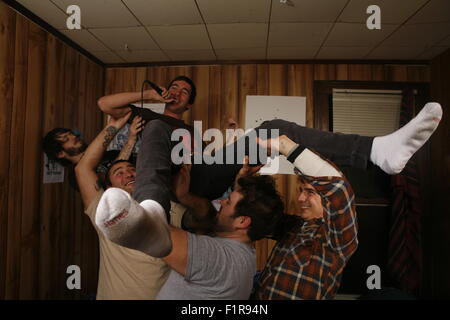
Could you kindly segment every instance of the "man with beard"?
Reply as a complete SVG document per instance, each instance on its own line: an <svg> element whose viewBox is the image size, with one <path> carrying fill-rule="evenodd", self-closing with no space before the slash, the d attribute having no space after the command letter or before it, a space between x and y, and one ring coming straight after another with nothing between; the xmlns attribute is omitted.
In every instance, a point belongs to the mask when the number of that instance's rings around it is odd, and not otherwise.
<svg viewBox="0 0 450 320"><path fill-rule="evenodd" d="M67 128L55 128L47 133L42 142L43 149L49 160L57 162L66 167L70 167L69 174L69 181L74 188L78 189L72 169L77 165L84 155L87 145L85 141L81 139L80 135ZM103 180L106 169L106 166L114 160L128 160L132 155L132 151L137 139L138 132L140 131L143 123L141 117L137 116L133 120L130 126L128 138L127 142L120 151L110 151L107 155L103 154L102 164L98 166L96 170ZM111 131L109 134L115 136Z"/></svg>
<svg viewBox="0 0 450 320"><path fill-rule="evenodd" d="M270 176L244 177L238 179L227 199L221 201L221 207L215 216L211 236L197 235L171 227L172 248L154 236L153 214L156 201L147 200L139 204L121 189L112 188L106 191L99 204L97 211L96 224L106 237L115 243L153 255L167 249L170 253L164 259L172 269L171 274L159 293L157 299L201 300L206 299L247 299L250 295L252 279L255 273L255 254L251 242L266 237L272 237L278 241L258 283L255 298L260 299L333 299L339 287L343 269L358 245L354 194L348 182L334 165L285 136L258 142L269 151L275 148L294 164L299 177L298 211L291 215L284 214L282 201L275 188L273 180ZM189 167L185 166L175 179L179 195L189 192ZM241 172L252 172L247 160Z"/></svg>
<svg viewBox="0 0 450 320"><path fill-rule="evenodd" d="M242 158L237 159L237 154L243 141L254 135L261 136L263 132L278 130L280 136L284 134L295 142L316 152L340 166L348 166L363 169L375 165L388 174L392 175L401 172L406 164L413 155L431 136L442 118L442 107L437 103L427 103L414 119L401 128L386 136L369 137L352 134L344 134L322 131L301 126L295 123L280 119L266 121L243 137L219 150L215 150L214 159L219 159L218 163L208 164L202 159L202 163L193 163L190 190L195 195L213 200L221 197L233 182L242 165ZM151 120L142 134L142 142L137 163L138 176L133 198L139 201L149 199L157 201L167 213L169 208L169 192L173 170L171 152L175 145L171 140L171 135L174 128L188 129L194 146L183 151L202 153L202 141L197 141L192 133L192 127L185 124L182 120L183 113L193 107L196 94L196 86L189 77L179 76L170 82L169 87L159 95L153 88L144 92L144 99L166 103L164 113L160 115L150 110L143 110L129 104L141 100L141 92L125 92L102 97L98 102L100 109L113 117L117 117L130 110L136 115L141 115L145 121ZM249 143L244 142L246 155L249 151ZM266 159L256 159L262 163ZM170 130L167 136L166 130Z"/></svg>
<svg viewBox="0 0 450 320"><path fill-rule="evenodd" d="M64 166L68 166L71 164L77 165L87 147L87 144L81 139L79 134L74 133L72 130L65 128L55 128L46 134L43 140L43 148L49 160L55 161Z"/></svg>
<svg viewBox="0 0 450 320"><path fill-rule="evenodd" d="M283 213L283 203L275 187L273 179L267 175L256 177L243 177L238 180L233 191L227 199L221 201L221 209L215 216L213 228L214 236L193 234L170 225L170 234L171 244L167 244L165 236L159 239L155 231L155 209L160 205L151 199L138 204L127 192L119 188L110 188L103 195L97 209L96 220L97 226L109 240L127 248L138 250L151 256L162 254L167 255L162 258L172 269L168 279L156 297L161 300L248 299L253 285L253 277L256 272L256 254L252 242L260 239L271 233L271 228ZM159 217L164 217L164 210L159 208Z"/></svg>
<svg viewBox="0 0 450 320"><path fill-rule="evenodd" d="M122 247L110 241L96 228L99 240L100 256L96 299L101 300L133 299L137 300L146 299L154 299L159 290L169 275L169 268L161 259L155 258L166 253L156 253L151 257L141 252ZM129 114L117 119L111 118L106 126L83 152L77 153L74 149L82 150L83 143L72 133L67 130L59 135L62 145L61 155L67 160L76 163L75 172L86 214L95 228L95 216L99 200L104 192L104 188L99 184L96 169L108 145L118 131L126 122L131 114ZM106 188L118 188L128 194L133 192L136 173L134 164L126 160L116 160L108 168L106 175ZM153 215L153 234L162 243L170 246L170 242L165 215ZM141 130L141 126L137 126L137 133Z"/></svg>

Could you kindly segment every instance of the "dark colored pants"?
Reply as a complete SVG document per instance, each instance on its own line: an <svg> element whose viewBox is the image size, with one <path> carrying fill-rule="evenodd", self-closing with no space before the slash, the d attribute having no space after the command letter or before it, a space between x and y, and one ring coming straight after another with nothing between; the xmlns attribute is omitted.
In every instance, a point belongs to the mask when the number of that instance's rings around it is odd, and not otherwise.
<svg viewBox="0 0 450 320"><path fill-rule="evenodd" d="M133 193L133 198L139 202L149 199L157 201L164 209L167 215L169 215L170 209L172 171L171 151L172 147L171 137L172 129L168 124L161 120L153 120L147 123L142 133L142 141L140 150L138 154L136 168L137 172L135 185Z"/></svg>
<svg viewBox="0 0 450 320"><path fill-rule="evenodd" d="M340 166L349 166L366 169L369 161L373 141L373 137L366 137L357 135L341 134L323 131L304 127L292 122L280 120L265 121L261 126L255 128L258 136L260 135L260 129L279 129L279 135L286 135L292 140L301 145L315 151ZM220 164L208 165L203 164L192 166L191 183L190 189L193 193L211 200L220 197L233 182L236 175L242 166L241 164L229 165L230 164ZM224 159L223 163L225 163L226 154L237 150L238 140L232 145L228 145L222 152L220 156ZM234 159L242 164L242 159ZM265 163L265 159L260 159L262 163Z"/></svg>
<svg viewBox="0 0 450 320"><path fill-rule="evenodd" d="M149 198L159 202L168 214L170 207L171 189L171 176L174 171L171 159L171 150L174 144L171 140L171 127L161 120L152 120L146 126L142 135L142 143L137 162L137 173L135 190L133 196L139 202ZM255 129L259 136L261 129L279 129L279 135L286 135L296 143L315 151L339 165L351 166L365 169L369 161L373 138L355 135L339 134L304 127L292 122L281 120L265 121L260 127ZM235 162L237 164L194 164L192 168L190 189L192 193L212 200L221 196L233 182L242 165ZM238 141L218 152L218 156L223 158L225 163L226 155L237 149ZM242 161L242 159L235 158L235 160Z"/></svg>

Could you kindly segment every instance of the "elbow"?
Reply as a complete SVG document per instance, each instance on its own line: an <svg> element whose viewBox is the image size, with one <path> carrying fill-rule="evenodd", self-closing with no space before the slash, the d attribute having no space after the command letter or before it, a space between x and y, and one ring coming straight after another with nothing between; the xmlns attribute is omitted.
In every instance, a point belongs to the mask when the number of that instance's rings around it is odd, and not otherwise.
<svg viewBox="0 0 450 320"><path fill-rule="evenodd" d="M94 171L95 173L96 166L94 166L85 161L83 161L81 160L74 168L75 176L78 178L82 178L86 173L90 171Z"/></svg>
<svg viewBox="0 0 450 320"><path fill-rule="evenodd" d="M172 251L172 243L170 242L165 245L160 247L151 254L150 255L156 258L163 258L168 256Z"/></svg>
<svg viewBox="0 0 450 320"><path fill-rule="evenodd" d="M76 175L77 176L81 174L82 170L82 166L78 163L76 166L75 164L74 171Z"/></svg>
<svg viewBox="0 0 450 320"><path fill-rule="evenodd" d="M97 104L100 110L105 113L109 114L110 110L108 106L106 96L105 96L98 99Z"/></svg>
<svg viewBox="0 0 450 320"><path fill-rule="evenodd" d="M77 176L82 176L83 174L86 170L86 165L83 163L77 163L79 164L75 165L74 170L76 176L79 177Z"/></svg>
<svg viewBox="0 0 450 320"><path fill-rule="evenodd" d="M84 165L79 163L74 167L75 176L78 182L80 178L81 179L85 171L86 170Z"/></svg>

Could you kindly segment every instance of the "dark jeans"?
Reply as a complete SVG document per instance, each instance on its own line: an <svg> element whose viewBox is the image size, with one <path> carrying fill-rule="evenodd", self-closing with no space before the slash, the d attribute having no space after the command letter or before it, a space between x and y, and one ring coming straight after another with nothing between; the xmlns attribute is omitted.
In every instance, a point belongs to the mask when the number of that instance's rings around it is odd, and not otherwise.
<svg viewBox="0 0 450 320"><path fill-rule="evenodd" d="M285 135L300 145L315 151L340 166L349 166L366 169L369 161L373 141L373 137L367 137L356 135L342 134L323 131L304 127L292 122L281 120L271 120L265 122L260 126L255 129L258 136L260 136L260 129L278 129L280 136ZM234 153L240 141L236 141L235 143L227 146L224 150L219 152L224 164L203 165L195 165L192 167L191 184L190 188L193 193L211 200L215 199L221 196L233 182L236 175L242 166L241 164L230 165L225 162L227 153ZM242 159L235 158L235 161L242 163ZM260 159L262 163L265 163L265 159ZM247 152L250 149L246 147Z"/></svg>
<svg viewBox="0 0 450 320"><path fill-rule="evenodd" d="M152 120L146 126L143 132L141 149L138 156L136 182L133 197L139 202L149 198L160 203L168 214L170 207L170 200L173 196L171 192L171 177L174 170L171 160L171 150L175 143L171 141L171 126L161 120ZM354 135L332 133L304 127L292 122L281 120L272 120L265 122L254 130L260 135L260 129L279 129L279 135L286 135L296 143L315 151L339 165L351 166L365 169L369 161L373 138ZM235 158L236 164L196 164L192 165L190 191L195 194L212 200L221 196L233 182L242 165L236 162L243 160ZM226 163L226 154L233 154L237 149L237 145L241 142L236 142L219 151L217 156L222 158Z"/></svg>
<svg viewBox="0 0 450 320"><path fill-rule="evenodd" d="M170 209L172 170L171 152L172 146L171 138L172 130L168 124L161 120L152 120L147 124L142 132L142 142L140 150L138 154L136 168L136 179L133 194L133 198L139 202L149 199L157 201L164 209L167 215L169 215Z"/></svg>

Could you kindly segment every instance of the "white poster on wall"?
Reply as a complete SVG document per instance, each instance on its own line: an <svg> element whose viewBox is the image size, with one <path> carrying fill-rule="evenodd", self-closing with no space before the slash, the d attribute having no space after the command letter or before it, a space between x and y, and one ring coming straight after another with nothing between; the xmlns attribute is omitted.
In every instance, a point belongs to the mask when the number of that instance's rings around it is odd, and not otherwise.
<svg viewBox="0 0 450 320"><path fill-rule="evenodd" d="M245 125L246 130L257 127L267 120L281 119L294 122L305 127L306 121L306 97L292 96L246 96L246 102ZM282 155L273 159L268 158L268 163L261 169L260 174L294 174L294 166Z"/></svg>
<svg viewBox="0 0 450 320"><path fill-rule="evenodd" d="M43 182L44 184L55 183L60 183L64 182L64 167L58 163L54 161L49 160L44 152L44 167Z"/></svg>

